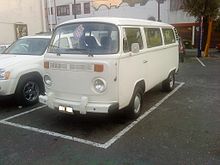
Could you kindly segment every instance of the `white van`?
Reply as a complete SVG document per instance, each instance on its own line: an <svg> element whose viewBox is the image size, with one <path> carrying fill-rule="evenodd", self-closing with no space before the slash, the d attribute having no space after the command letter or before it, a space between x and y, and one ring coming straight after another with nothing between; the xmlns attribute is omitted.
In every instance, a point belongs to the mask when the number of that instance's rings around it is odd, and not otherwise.
<svg viewBox="0 0 220 165"><path fill-rule="evenodd" d="M40 97L40 102L46 104L52 109L58 109L59 111L73 114L78 111L82 115L88 112L99 113L106 113L128 107L127 113L134 118L139 117L141 109L143 94L158 84L162 82L162 88L167 91L173 90L175 81L175 74L178 69L178 42L174 32L174 27L168 24L150 21L134 19L120 18L91 17L87 18L73 20L60 24L56 29L54 33L49 47L44 59L44 63L45 73L44 80L46 88L46 95Z"/></svg>

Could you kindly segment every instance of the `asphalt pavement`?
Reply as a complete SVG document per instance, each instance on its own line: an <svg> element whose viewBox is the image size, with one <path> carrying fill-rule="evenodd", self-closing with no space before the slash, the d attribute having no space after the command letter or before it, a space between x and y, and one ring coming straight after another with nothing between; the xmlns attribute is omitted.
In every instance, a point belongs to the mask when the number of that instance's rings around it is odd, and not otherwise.
<svg viewBox="0 0 220 165"><path fill-rule="evenodd" d="M0 165L39 164L49 164L58 165L73 164L82 165L86 164L91 165L170 165L220 165L220 53L216 52L207 58L196 58L195 51L189 50L184 63L180 63L180 68L176 78L175 90L170 93L163 93L159 85L145 94L142 115L137 121L132 121L124 117L124 114L104 115L73 116L50 110L40 104L30 107L21 107L16 105L12 99L2 100L0 102Z"/></svg>

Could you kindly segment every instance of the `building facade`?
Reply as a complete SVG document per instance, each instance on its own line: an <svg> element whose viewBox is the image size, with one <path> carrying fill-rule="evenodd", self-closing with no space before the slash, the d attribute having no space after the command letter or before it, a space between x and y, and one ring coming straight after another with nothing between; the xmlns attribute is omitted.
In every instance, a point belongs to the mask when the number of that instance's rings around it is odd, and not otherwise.
<svg viewBox="0 0 220 165"><path fill-rule="evenodd" d="M147 19L157 21L161 21L166 23L173 24L177 29L180 35L184 40L189 41L192 47L195 47L197 43L196 39L198 35L198 24L194 22L196 22L195 18L188 15L183 10L183 0L46 0L47 11L48 17L48 24L52 30L58 24L71 19L86 17L104 16L115 17L121 17L136 18Z"/></svg>
<svg viewBox="0 0 220 165"><path fill-rule="evenodd" d="M65 21L76 18L103 16L116 17L138 18L145 19L149 19L157 21L158 19L164 22L168 22L168 18L169 11L168 13L169 0L161 0L159 18L158 17L158 0L45 0L47 8L48 22L49 27L53 29L56 25Z"/></svg>
<svg viewBox="0 0 220 165"><path fill-rule="evenodd" d="M45 14L44 9L45 8L44 4L44 0L1 0L0 3L0 44L11 43L21 36L30 35L32 35L36 33L41 32L46 30L46 22L43 15Z"/></svg>

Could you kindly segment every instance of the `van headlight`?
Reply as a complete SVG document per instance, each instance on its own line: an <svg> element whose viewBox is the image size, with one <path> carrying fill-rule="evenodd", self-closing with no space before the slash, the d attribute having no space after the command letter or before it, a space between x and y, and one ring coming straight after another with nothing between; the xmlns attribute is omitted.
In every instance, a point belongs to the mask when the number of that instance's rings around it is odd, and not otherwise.
<svg viewBox="0 0 220 165"><path fill-rule="evenodd" d="M94 79L93 83L95 91L99 93L102 93L106 90L107 84L105 80L101 78L98 78Z"/></svg>
<svg viewBox="0 0 220 165"><path fill-rule="evenodd" d="M6 71L5 69L0 68L0 80L8 80L10 76L10 71Z"/></svg>
<svg viewBox="0 0 220 165"><path fill-rule="evenodd" d="M47 86L51 86L52 85L52 81L49 75L45 75L44 77L44 81Z"/></svg>

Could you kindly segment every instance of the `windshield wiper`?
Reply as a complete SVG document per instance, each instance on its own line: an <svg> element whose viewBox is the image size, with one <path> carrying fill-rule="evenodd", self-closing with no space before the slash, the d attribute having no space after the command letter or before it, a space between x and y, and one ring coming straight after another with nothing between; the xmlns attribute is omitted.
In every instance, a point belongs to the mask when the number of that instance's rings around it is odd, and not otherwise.
<svg viewBox="0 0 220 165"><path fill-rule="evenodd" d="M88 54L89 58L90 56L93 57L92 50L87 47L85 48L72 48L62 49L61 47L62 51L59 50L61 49L57 46L53 45L49 45L49 52L52 52L57 53L58 56L60 56L61 52L69 52L76 51L86 54Z"/></svg>
<svg viewBox="0 0 220 165"><path fill-rule="evenodd" d="M55 45L49 45L48 48L49 51L47 52L52 53L56 53L58 57L59 55L60 57L60 54L59 47ZM52 49L52 50L51 51L51 49Z"/></svg>
<svg viewBox="0 0 220 165"><path fill-rule="evenodd" d="M89 46L84 40L84 43L88 51L88 57L93 57L93 56L91 48L89 48Z"/></svg>
<svg viewBox="0 0 220 165"><path fill-rule="evenodd" d="M77 51L88 54L88 56L94 57L93 56L91 49L77 48L68 48L70 49L65 49L65 51Z"/></svg>

